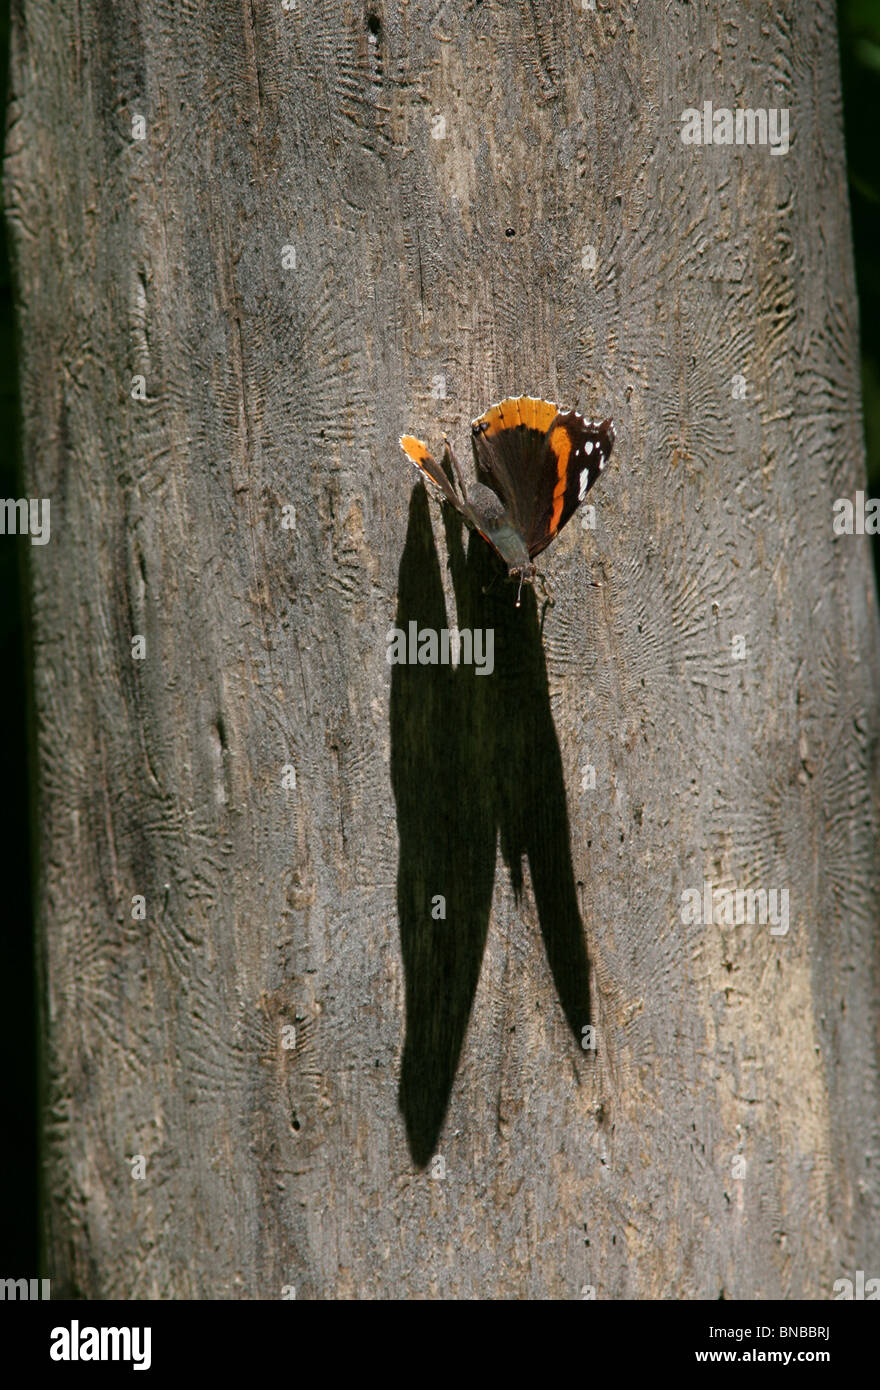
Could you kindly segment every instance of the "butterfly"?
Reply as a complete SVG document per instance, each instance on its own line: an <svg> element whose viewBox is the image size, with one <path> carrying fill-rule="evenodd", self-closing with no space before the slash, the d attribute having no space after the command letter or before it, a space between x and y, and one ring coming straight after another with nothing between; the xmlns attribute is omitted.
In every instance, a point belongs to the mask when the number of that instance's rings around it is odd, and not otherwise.
<svg viewBox="0 0 880 1390"><path fill-rule="evenodd" d="M516 603L520 604L522 585L535 579L534 558L552 542L577 509L606 466L616 436L612 419L596 422L544 400L523 395L493 404L470 426L477 481L466 487L457 461L445 435L442 462L438 463L421 441L410 435L401 436L399 443L409 459L440 491L466 522L486 540L507 565L509 577L520 579Z"/></svg>

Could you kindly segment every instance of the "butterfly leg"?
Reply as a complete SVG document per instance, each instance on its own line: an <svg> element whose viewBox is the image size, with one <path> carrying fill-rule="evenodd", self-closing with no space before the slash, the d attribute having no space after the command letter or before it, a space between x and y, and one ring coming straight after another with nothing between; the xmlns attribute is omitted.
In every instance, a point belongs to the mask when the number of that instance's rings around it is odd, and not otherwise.
<svg viewBox="0 0 880 1390"><path fill-rule="evenodd" d="M555 606L555 598L549 583L543 574L536 571L535 577L540 583L542 589L546 604L550 606Z"/></svg>

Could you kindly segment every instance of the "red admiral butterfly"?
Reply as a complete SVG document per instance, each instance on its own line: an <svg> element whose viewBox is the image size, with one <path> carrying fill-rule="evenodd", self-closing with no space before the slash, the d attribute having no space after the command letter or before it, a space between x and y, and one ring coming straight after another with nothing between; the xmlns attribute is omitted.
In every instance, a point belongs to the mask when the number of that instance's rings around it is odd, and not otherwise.
<svg viewBox="0 0 880 1390"><path fill-rule="evenodd" d="M466 489L457 461L445 436L442 465L436 462L423 443L409 434L400 438L401 448L425 477L438 487L471 528L477 530L507 565L509 576L519 578L518 607L523 582L532 582L537 571L533 559L555 539L598 478L609 458L616 435L612 420L588 421L575 410L565 411L552 402L525 396L494 403L472 426L471 438L478 481ZM447 467L450 463L461 494L456 493Z"/></svg>

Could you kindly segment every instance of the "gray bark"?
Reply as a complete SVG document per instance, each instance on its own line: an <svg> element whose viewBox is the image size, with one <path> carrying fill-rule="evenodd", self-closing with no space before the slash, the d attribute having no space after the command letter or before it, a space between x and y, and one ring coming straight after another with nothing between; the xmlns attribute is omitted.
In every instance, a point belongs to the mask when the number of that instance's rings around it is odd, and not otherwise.
<svg viewBox="0 0 880 1390"><path fill-rule="evenodd" d="M98 1297L402 1297L719 1297L830 1296L834 1279L878 1271L878 616L866 539L832 534L832 502L864 486L856 327L833 5L796 3L773 13L735 5L582 10L568 0L472 4L154 6L21 0L14 8L6 189L19 296L26 489L52 501L52 542L30 549L41 1000L43 1005L45 1250L54 1293ZM518 612L484 542L443 521L396 446L402 431L466 448L468 421L499 397L524 392L616 419L616 453L594 493L596 529L572 522L539 563L556 594L541 635L531 594ZM387 664L387 630L407 621L494 629L496 671ZM716 107L788 108L792 148L684 145L680 114L710 99ZM790 931L682 921L682 893L704 885L789 891Z"/></svg>

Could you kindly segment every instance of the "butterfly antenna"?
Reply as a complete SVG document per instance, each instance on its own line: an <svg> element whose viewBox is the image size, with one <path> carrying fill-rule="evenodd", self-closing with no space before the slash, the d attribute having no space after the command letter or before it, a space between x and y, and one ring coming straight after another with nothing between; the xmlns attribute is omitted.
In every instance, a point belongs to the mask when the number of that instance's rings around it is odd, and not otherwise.
<svg viewBox="0 0 880 1390"><path fill-rule="evenodd" d="M521 600L521 592L524 580L524 575L521 571L520 575L518 592L515 606L520 608Z"/></svg>

